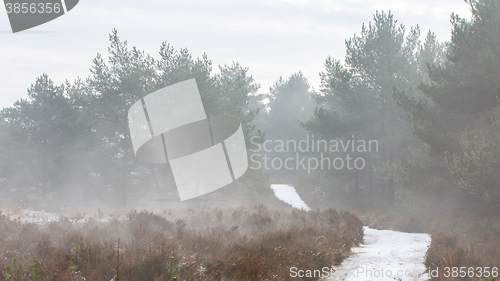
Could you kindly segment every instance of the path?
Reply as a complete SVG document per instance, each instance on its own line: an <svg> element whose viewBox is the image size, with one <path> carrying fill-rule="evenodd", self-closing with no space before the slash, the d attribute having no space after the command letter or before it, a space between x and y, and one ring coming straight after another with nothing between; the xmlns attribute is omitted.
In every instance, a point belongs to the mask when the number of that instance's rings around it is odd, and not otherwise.
<svg viewBox="0 0 500 281"><path fill-rule="evenodd" d="M364 244L358 247L352 249L352 255L344 261L341 265L332 275L327 278L323 278L323 281L337 280L346 281L418 281L428 280L425 270L424 262L426 253L431 241L430 235L424 234L406 233L388 230L378 230L364 227ZM297 209L310 210L297 193L294 187L284 184L273 184L271 186L277 198Z"/></svg>
<svg viewBox="0 0 500 281"><path fill-rule="evenodd" d="M388 230L378 230L364 227L364 245L352 249L353 254L342 263L333 276L324 280L361 281L392 281L396 280L407 281L417 281L428 280L424 265L425 255L431 240L430 235L424 234L406 233Z"/></svg>

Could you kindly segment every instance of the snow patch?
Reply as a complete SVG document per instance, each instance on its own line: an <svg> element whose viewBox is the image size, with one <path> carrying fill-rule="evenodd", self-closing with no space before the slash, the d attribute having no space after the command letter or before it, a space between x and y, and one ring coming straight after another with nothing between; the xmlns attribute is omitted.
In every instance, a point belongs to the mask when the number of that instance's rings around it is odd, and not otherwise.
<svg viewBox="0 0 500 281"><path fill-rule="evenodd" d="M60 220L60 215L53 213L46 212L42 211L37 211L25 210L23 211L24 217L19 220L23 223L45 224L46 223L56 222Z"/></svg>
<svg viewBox="0 0 500 281"><path fill-rule="evenodd" d="M11 215L7 215L12 221L16 221L24 224L28 224L47 225L53 222L59 222L66 219L73 224L77 224L82 225L91 220L95 220L99 222L107 222L112 218L108 216L97 217L97 215L91 216L80 215L76 216L67 216L60 214L47 212L43 211L23 210L22 215L16 216Z"/></svg>
<svg viewBox="0 0 500 281"><path fill-rule="evenodd" d="M403 281L423 281L429 279L424 264L426 253L431 241L430 235L426 234L406 233L388 230L378 230L364 227L364 244L357 248L352 249L353 254L343 262L330 278L323 280L364 281L392 281L396 280Z"/></svg>
<svg viewBox="0 0 500 281"><path fill-rule="evenodd" d="M273 190L276 197L280 200L290 205L295 208L300 209L307 211L310 211L311 209L300 197L293 186L288 185L284 184L272 184L271 187Z"/></svg>

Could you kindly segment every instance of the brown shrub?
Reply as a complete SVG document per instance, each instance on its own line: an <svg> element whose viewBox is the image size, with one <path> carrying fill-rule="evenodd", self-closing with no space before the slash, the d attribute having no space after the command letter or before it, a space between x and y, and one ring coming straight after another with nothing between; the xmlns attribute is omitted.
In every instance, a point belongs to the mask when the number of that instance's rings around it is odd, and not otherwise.
<svg viewBox="0 0 500 281"><path fill-rule="evenodd" d="M338 265L349 252L351 247L360 243L363 235L361 221L352 214L331 209L323 211L271 211L262 205L225 210L215 209L190 209L185 216L179 215L172 221L153 213L132 211L122 220L114 218L106 222L91 219L82 224L72 222L66 218L44 225L24 224L0 215L0 266L3 270L0 280L131 280L171 280L176 277L180 280L292 280L289 269L293 266L311 270ZM165 213L175 217L171 211Z"/></svg>

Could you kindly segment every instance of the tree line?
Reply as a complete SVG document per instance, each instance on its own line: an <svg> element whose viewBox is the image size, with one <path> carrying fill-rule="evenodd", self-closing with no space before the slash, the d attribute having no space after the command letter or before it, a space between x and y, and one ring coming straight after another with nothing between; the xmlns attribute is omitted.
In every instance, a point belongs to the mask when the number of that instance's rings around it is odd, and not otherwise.
<svg viewBox="0 0 500 281"><path fill-rule="evenodd" d="M241 120L248 141L253 135L263 139L300 139L309 134L329 140L361 139L378 141L381 149L366 155L366 168L362 170L328 170L309 175L302 172L250 170L238 184L243 194L265 193L269 174L272 180L306 180L318 186L312 191L325 198L341 195L356 198L365 195L371 198L379 197L388 205L394 204L399 190L432 194L460 193L482 206L500 206L500 109L498 104L500 79L500 4L497 0L467 0L473 17L469 20L455 14L451 16L452 32L450 41L442 44L431 30L422 39L419 26L408 28L397 21L391 12L376 12L371 22L362 25L361 32L345 41L346 54L343 60L330 57L326 59L319 89L313 89L300 71L285 79L281 77L265 94L257 93L260 87L249 74L249 69L237 63L222 66L214 73L212 63L205 54L200 58L193 58L187 49L176 49L166 42L161 45L158 60L119 39L116 29L111 33L107 61L99 54L93 59L90 77L57 85L44 73L28 88L28 97L19 100L11 107L3 108L0 126L1 186L5 192L37 192L41 194L67 194L87 198L95 196L110 197L124 203L128 198L154 192L175 197L175 184L167 166L137 163L134 158L127 126L127 110L136 101L157 89L192 78L196 79L207 115L231 115ZM287 156L282 152L274 152L275 157Z"/></svg>
<svg viewBox="0 0 500 281"><path fill-rule="evenodd" d="M399 190L434 196L451 196L459 194L478 209L488 209L500 207L499 123L500 53L500 2L493 0L467 0L472 15L470 20L451 14L452 33L450 42L441 43L430 29L422 40L419 26L408 28L397 22L392 13L376 12L371 22L362 25L361 32L345 41L346 53L343 61L330 57L325 60L325 69L320 73L321 83L319 91L313 91L300 72L291 76L286 82L281 79L269 90L270 100L265 106L271 107L260 116L264 131L277 138L304 138L304 134L313 134L318 138L379 140L381 150L367 155L367 168L362 170L335 170L321 171L307 183L307 193L318 193L317 198L356 198L362 196L376 198L385 205L392 206ZM279 119L295 120L296 126L276 127ZM313 112L308 114L306 108L311 101L315 103ZM304 111L309 116L300 116Z"/></svg>
<svg viewBox="0 0 500 281"><path fill-rule="evenodd" d="M1 152L3 160L1 169L2 185L4 192L36 193L44 196L49 195L90 199L95 198L112 199L115 203L124 204L131 198L137 198L153 192L156 198L178 198L173 177L169 166L135 162L128 128L127 111L133 103L156 90L195 77L207 116L230 115L241 121L246 138L258 133L252 123L258 111L247 109L248 99L259 87L248 74L248 69L236 63L219 67L219 72L214 75L212 63L204 54L202 58L194 59L187 49L176 50L166 42L160 46L160 58L156 59L134 47L129 49L127 42L120 39L115 29L109 36L108 60L99 53L93 60L89 77L57 86L46 73L38 77L28 90L28 97L16 101L13 106L2 109ZM239 185L245 187L250 180L258 186L265 182L265 177L257 172L249 172Z"/></svg>

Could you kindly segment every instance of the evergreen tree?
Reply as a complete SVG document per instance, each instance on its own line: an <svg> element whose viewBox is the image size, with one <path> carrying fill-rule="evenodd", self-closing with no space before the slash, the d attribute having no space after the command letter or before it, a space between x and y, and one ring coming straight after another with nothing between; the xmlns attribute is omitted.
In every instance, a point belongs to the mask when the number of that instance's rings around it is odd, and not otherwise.
<svg viewBox="0 0 500 281"><path fill-rule="evenodd" d="M129 133L127 113L130 106L145 96L161 88L195 77L208 116L231 116L241 122L246 139L257 133L252 122L259 110L248 108L249 98L259 87L248 74L248 69L236 63L219 67L221 73L213 74L211 61L205 55L200 59L193 59L187 49L176 50L167 43L163 43L160 49L160 59L155 59L134 47L129 49L127 41L122 41L115 29L110 35L109 57L106 61L99 53L94 59L90 75L86 80L78 79L73 83L68 82L58 87L44 73L29 90L28 98L17 101L14 106L3 110L4 121L0 125L0 156L12 164L0 166L0 184L13 187L22 186L40 188L46 194L50 192L69 192L82 191L85 199L100 197L109 203L125 204L129 198L143 197L150 192L150 186L154 186L160 198L178 196L169 166L136 162ZM254 194L266 185L265 176L251 169L238 183L240 194ZM83 194L78 192L76 198Z"/></svg>
<svg viewBox="0 0 500 281"><path fill-rule="evenodd" d="M368 26L363 25L361 33L346 41L346 50L345 64L331 58L327 59L325 65L326 70L321 73L322 88L317 100L319 105L315 112L315 117L304 125L309 131L329 139L350 139L377 140L380 145L378 153L368 153L367 167L363 170L339 171L334 177L339 180L341 185L347 186L355 195L359 192L361 185L368 186L370 190L377 185L373 178L374 170L378 170L379 187L387 191L389 204L394 202L395 181L394 170L400 159L409 156L407 146L414 144L409 127L399 116L403 113L393 98L394 89L400 89L412 94L422 75L421 67L426 64L421 61L433 59L430 48L439 46L431 32L422 48L419 40L420 32L419 27L413 28L407 33L405 27L396 21L391 13L377 12Z"/></svg>
<svg viewBox="0 0 500 281"><path fill-rule="evenodd" d="M76 164L73 160L80 150L77 146L84 130L77 111L71 104L70 99L66 96L64 87L55 85L48 75L44 74L37 79L28 90L28 98L18 100L13 107L3 109L2 113L6 120L8 137L3 145L11 151L16 151L17 153L10 153L8 158L12 165L12 184L22 184L41 189L44 195L58 190L70 181Z"/></svg>
<svg viewBox="0 0 500 281"><path fill-rule="evenodd" d="M158 89L195 77L207 116L231 116L242 122L245 135L247 139L254 133L253 119L257 112L253 110L247 110L249 96L258 89L258 85L253 82L253 78L247 74L248 70L237 63L230 66L220 66L220 74L212 74L212 63L205 54L199 59L194 59L187 49L176 50L165 41L160 48L160 59L157 60L135 48L129 49L126 41L121 41L115 29L110 36L109 58L107 64L99 54L94 60L92 75L87 82L92 101L88 109L96 119L95 126L100 143L99 148L94 154L97 158L91 162L95 163L94 172L102 178L106 187L122 197L121 201L125 203L128 191L133 191L137 196L137 191L146 189L138 187L154 184L163 198L166 193L170 193L169 197L177 197L177 193L169 165L162 167L158 164L136 163L128 130L127 110L135 102Z"/></svg>
<svg viewBox="0 0 500 281"><path fill-rule="evenodd" d="M453 188L453 182L443 157L446 153L453 154L465 154L464 148L470 149L471 145L464 145L462 135L466 132L466 128L483 130L486 135L493 130L490 116L493 109L498 106L497 100L498 90L500 86L500 51L500 3L495 0L467 0L472 12L472 20L467 20L452 13L451 20L453 26L452 37L447 50L446 59L442 65L428 64L428 70L430 81L422 83L419 87L421 95L413 96L401 91L394 94L399 105L406 111L415 136L426 143L428 155L421 155L402 166L409 187L428 186L434 189ZM466 143L473 143L478 140L468 135ZM420 179L426 180L434 179L430 182L417 182L413 179Z"/></svg>
<svg viewBox="0 0 500 281"><path fill-rule="evenodd" d="M492 116L494 127L493 131L490 131L485 135L478 132L467 130L460 142L463 153L457 154L446 153L446 161L453 177L456 179L459 186L468 192L484 200L485 204L483 208L493 206L498 209L500 205L500 112L498 108ZM481 204L477 207L481 208Z"/></svg>
<svg viewBox="0 0 500 281"><path fill-rule="evenodd" d="M270 89L268 94L261 96L262 100L266 99L267 103L262 113L256 121L259 127L265 134L265 138L274 142L279 141L285 142L291 140L299 141L304 138L307 133L302 127L300 123L309 119L314 112L315 104L314 97L316 94L311 88L307 80L300 71L290 76L287 80L280 77ZM274 170L268 162L267 166L271 169L267 171L273 181L285 182L292 183L300 177L308 177L307 171L298 169L290 170L283 169ZM291 151L281 152L273 151L271 152L262 152L267 158L272 159L279 158L283 161L288 157L295 157L295 151Z"/></svg>

